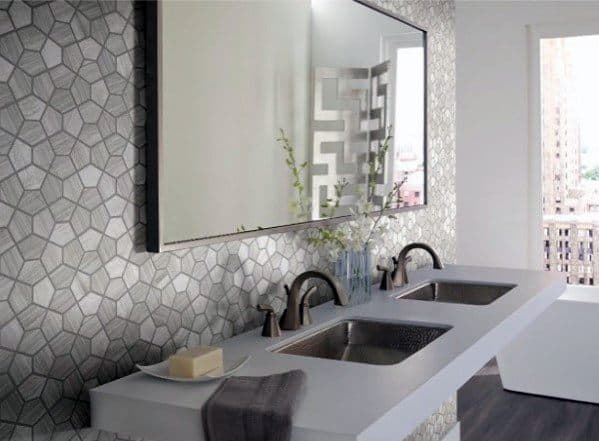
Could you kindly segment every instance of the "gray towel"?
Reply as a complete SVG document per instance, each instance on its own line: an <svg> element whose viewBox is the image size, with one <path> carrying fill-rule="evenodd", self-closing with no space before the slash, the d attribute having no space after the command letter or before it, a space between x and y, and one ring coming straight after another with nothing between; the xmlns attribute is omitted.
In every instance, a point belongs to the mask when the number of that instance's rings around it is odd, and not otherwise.
<svg viewBox="0 0 599 441"><path fill-rule="evenodd" d="M206 402L202 409L202 420L207 441L287 441L291 438L292 417L303 392L306 379L306 374L298 369L284 373L263 377L234 377L226 379Z"/></svg>

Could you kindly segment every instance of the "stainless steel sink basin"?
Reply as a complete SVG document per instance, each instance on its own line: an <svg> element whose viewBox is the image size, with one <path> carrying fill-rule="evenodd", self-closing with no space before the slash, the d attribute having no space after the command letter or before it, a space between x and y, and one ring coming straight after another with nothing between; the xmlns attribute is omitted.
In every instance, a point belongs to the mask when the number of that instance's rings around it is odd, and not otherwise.
<svg viewBox="0 0 599 441"><path fill-rule="evenodd" d="M380 365L386 365L397 364L426 346L447 331L450 327L436 326L426 326L401 323L391 323L352 319L342 321L302 338L274 351L280 353Z"/></svg>
<svg viewBox="0 0 599 441"><path fill-rule="evenodd" d="M396 298L401 299L407 299L448 303L456 303L474 305L487 305L493 302L514 288L516 285L473 283L461 282L437 281L420 286L409 292L401 295Z"/></svg>

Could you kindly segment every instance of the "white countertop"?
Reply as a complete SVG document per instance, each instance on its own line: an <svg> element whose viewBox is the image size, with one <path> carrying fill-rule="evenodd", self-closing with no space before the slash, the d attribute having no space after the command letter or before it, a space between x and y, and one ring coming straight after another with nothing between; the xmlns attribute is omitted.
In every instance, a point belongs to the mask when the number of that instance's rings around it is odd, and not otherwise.
<svg viewBox="0 0 599 441"><path fill-rule="evenodd" d="M392 292L373 290L372 302L354 307L337 307L330 302L312 309L313 325L294 331L283 331L281 337L273 339L261 337L259 328L222 342L226 357L238 358L251 353L252 359L236 375L263 375L301 368L307 375L306 394L294 418L293 440L399 440L408 435L504 346L560 296L566 286L563 276L546 272L476 267L450 266L442 270L423 270L409 274L411 283L406 287ZM93 428L148 438L157 441L199 441L204 439L200 415L202 405L219 383L191 384L164 381L136 373L90 390ZM349 318L363 318L390 321L448 325L453 328L416 353L397 365L382 366L272 353L271 350L337 321ZM396 300L396 296L420 283L435 280L468 281L518 285L490 305L482 306L440 303L412 300Z"/></svg>

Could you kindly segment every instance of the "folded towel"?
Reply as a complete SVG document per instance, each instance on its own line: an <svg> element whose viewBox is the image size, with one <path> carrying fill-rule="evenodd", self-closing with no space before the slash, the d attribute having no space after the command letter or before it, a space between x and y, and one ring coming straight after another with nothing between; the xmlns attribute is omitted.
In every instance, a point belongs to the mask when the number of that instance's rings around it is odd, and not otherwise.
<svg viewBox="0 0 599 441"><path fill-rule="evenodd" d="M226 379L206 402L202 409L202 420L205 434L207 441L289 441L291 436L292 416L303 392L306 379L305 372L298 370L294 370L285 373L262 377L233 377Z"/></svg>

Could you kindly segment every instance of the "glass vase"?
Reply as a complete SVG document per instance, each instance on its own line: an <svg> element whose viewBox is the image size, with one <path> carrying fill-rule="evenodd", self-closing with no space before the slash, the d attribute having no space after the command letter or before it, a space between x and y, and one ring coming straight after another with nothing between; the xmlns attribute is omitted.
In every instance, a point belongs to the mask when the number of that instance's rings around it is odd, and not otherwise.
<svg viewBox="0 0 599 441"><path fill-rule="evenodd" d="M364 303L369 301L371 297L371 260L369 247L367 246L359 250L342 250L335 264L335 275L345 287L349 298L349 305L355 305Z"/></svg>

